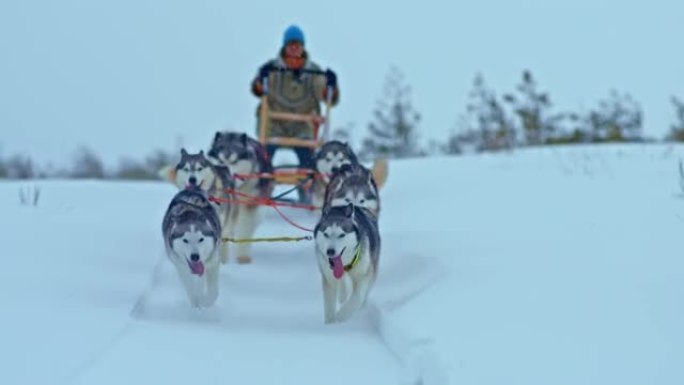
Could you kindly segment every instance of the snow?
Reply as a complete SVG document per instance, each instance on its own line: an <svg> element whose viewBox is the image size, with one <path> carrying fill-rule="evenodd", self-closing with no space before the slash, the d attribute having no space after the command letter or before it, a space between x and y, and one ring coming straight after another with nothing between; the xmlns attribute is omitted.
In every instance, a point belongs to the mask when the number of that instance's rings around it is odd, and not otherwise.
<svg viewBox="0 0 684 385"><path fill-rule="evenodd" d="M321 286L311 242L256 244L253 265L228 264L221 271L221 292L215 308L197 311L189 307L172 266L164 258L160 221L175 188L164 182L42 181L5 181L0 183L4 264L0 278L0 302L4 309L0 322L0 376L6 384L223 383L238 381L253 384L349 383L374 384L683 384L684 340L683 325L684 264L676 251L684 219L676 162L684 148L665 145L608 145L533 149L508 153L391 161L389 181L382 191L381 233L383 242L378 280L367 307L347 324L323 325ZM267 209L258 236L303 235ZM18 189L36 185L42 189L37 207L19 205ZM287 214L300 224L313 226L314 216L289 210Z"/></svg>

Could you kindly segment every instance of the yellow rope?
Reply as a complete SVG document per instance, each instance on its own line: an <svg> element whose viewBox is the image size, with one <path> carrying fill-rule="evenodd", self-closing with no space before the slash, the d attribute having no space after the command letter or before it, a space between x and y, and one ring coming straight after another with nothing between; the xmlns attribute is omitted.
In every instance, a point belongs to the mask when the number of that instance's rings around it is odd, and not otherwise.
<svg viewBox="0 0 684 385"><path fill-rule="evenodd" d="M222 242L244 243L265 242L287 242L307 240L311 240L314 238L311 236L305 236L301 237L281 237L259 238L238 239L232 238L222 238Z"/></svg>

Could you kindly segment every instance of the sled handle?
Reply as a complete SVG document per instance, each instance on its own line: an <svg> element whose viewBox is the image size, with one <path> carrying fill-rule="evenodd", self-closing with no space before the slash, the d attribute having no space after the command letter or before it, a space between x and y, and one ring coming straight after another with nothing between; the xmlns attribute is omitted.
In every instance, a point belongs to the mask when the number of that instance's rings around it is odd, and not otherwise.
<svg viewBox="0 0 684 385"><path fill-rule="evenodd" d="M325 104L324 127L323 134L322 132L321 138L323 142L327 141L329 135L330 129L330 118L332 107L332 100L334 91L332 86L328 85L327 86L326 99Z"/></svg>

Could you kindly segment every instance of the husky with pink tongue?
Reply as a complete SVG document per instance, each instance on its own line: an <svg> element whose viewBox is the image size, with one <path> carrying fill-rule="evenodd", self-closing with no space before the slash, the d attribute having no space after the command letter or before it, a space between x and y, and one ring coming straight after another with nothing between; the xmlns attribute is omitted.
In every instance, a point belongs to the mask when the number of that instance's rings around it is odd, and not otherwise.
<svg viewBox="0 0 684 385"><path fill-rule="evenodd" d="M368 294L376 278L380 249L380 237L375 217L369 210L350 204L346 206L325 208L319 222L314 230L317 260L322 277L322 282L324 301L324 317L325 323L344 322L365 305Z"/></svg>
<svg viewBox="0 0 684 385"><path fill-rule="evenodd" d="M207 307L212 306L218 297L219 262L219 244L221 240L221 223L216 211L212 206L206 193L197 186L190 186L176 194L169 205L163 220L162 229L167 256L177 269L180 279L187 293L191 305L195 307Z"/></svg>

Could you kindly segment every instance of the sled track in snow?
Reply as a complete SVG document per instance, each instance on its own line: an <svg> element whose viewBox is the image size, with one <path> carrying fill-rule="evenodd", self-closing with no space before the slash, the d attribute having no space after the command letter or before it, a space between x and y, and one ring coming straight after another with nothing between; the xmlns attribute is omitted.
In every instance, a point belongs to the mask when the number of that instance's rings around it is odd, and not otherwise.
<svg viewBox="0 0 684 385"><path fill-rule="evenodd" d="M188 303L173 266L162 253L151 274L149 283L131 309L130 316L137 321L183 324L188 322L199 323L208 328L240 332L257 332L304 333L308 335L335 336L346 333L362 334L372 339L377 338L384 347L385 353L395 358L403 369L400 375L403 384L441 385L447 382L429 342L411 335L392 320L392 312L418 295L439 279L439 269L430 267L427 260L407 266L391 266L391 274L401 280L401 285L384 288L383 300L376 299L372 290L367 306L361 313L345 324L327 325L323 323L320 277L314 258L311 242L294 244L260 244L254 247L253 264L239 265L233 260L221 267L220 294L215 307L204 309L192 309ZM267 217L258 234L289 231L287 227L280 225L277 218ZM299 222L306 223L306 218L298 218Z"/></svg>

